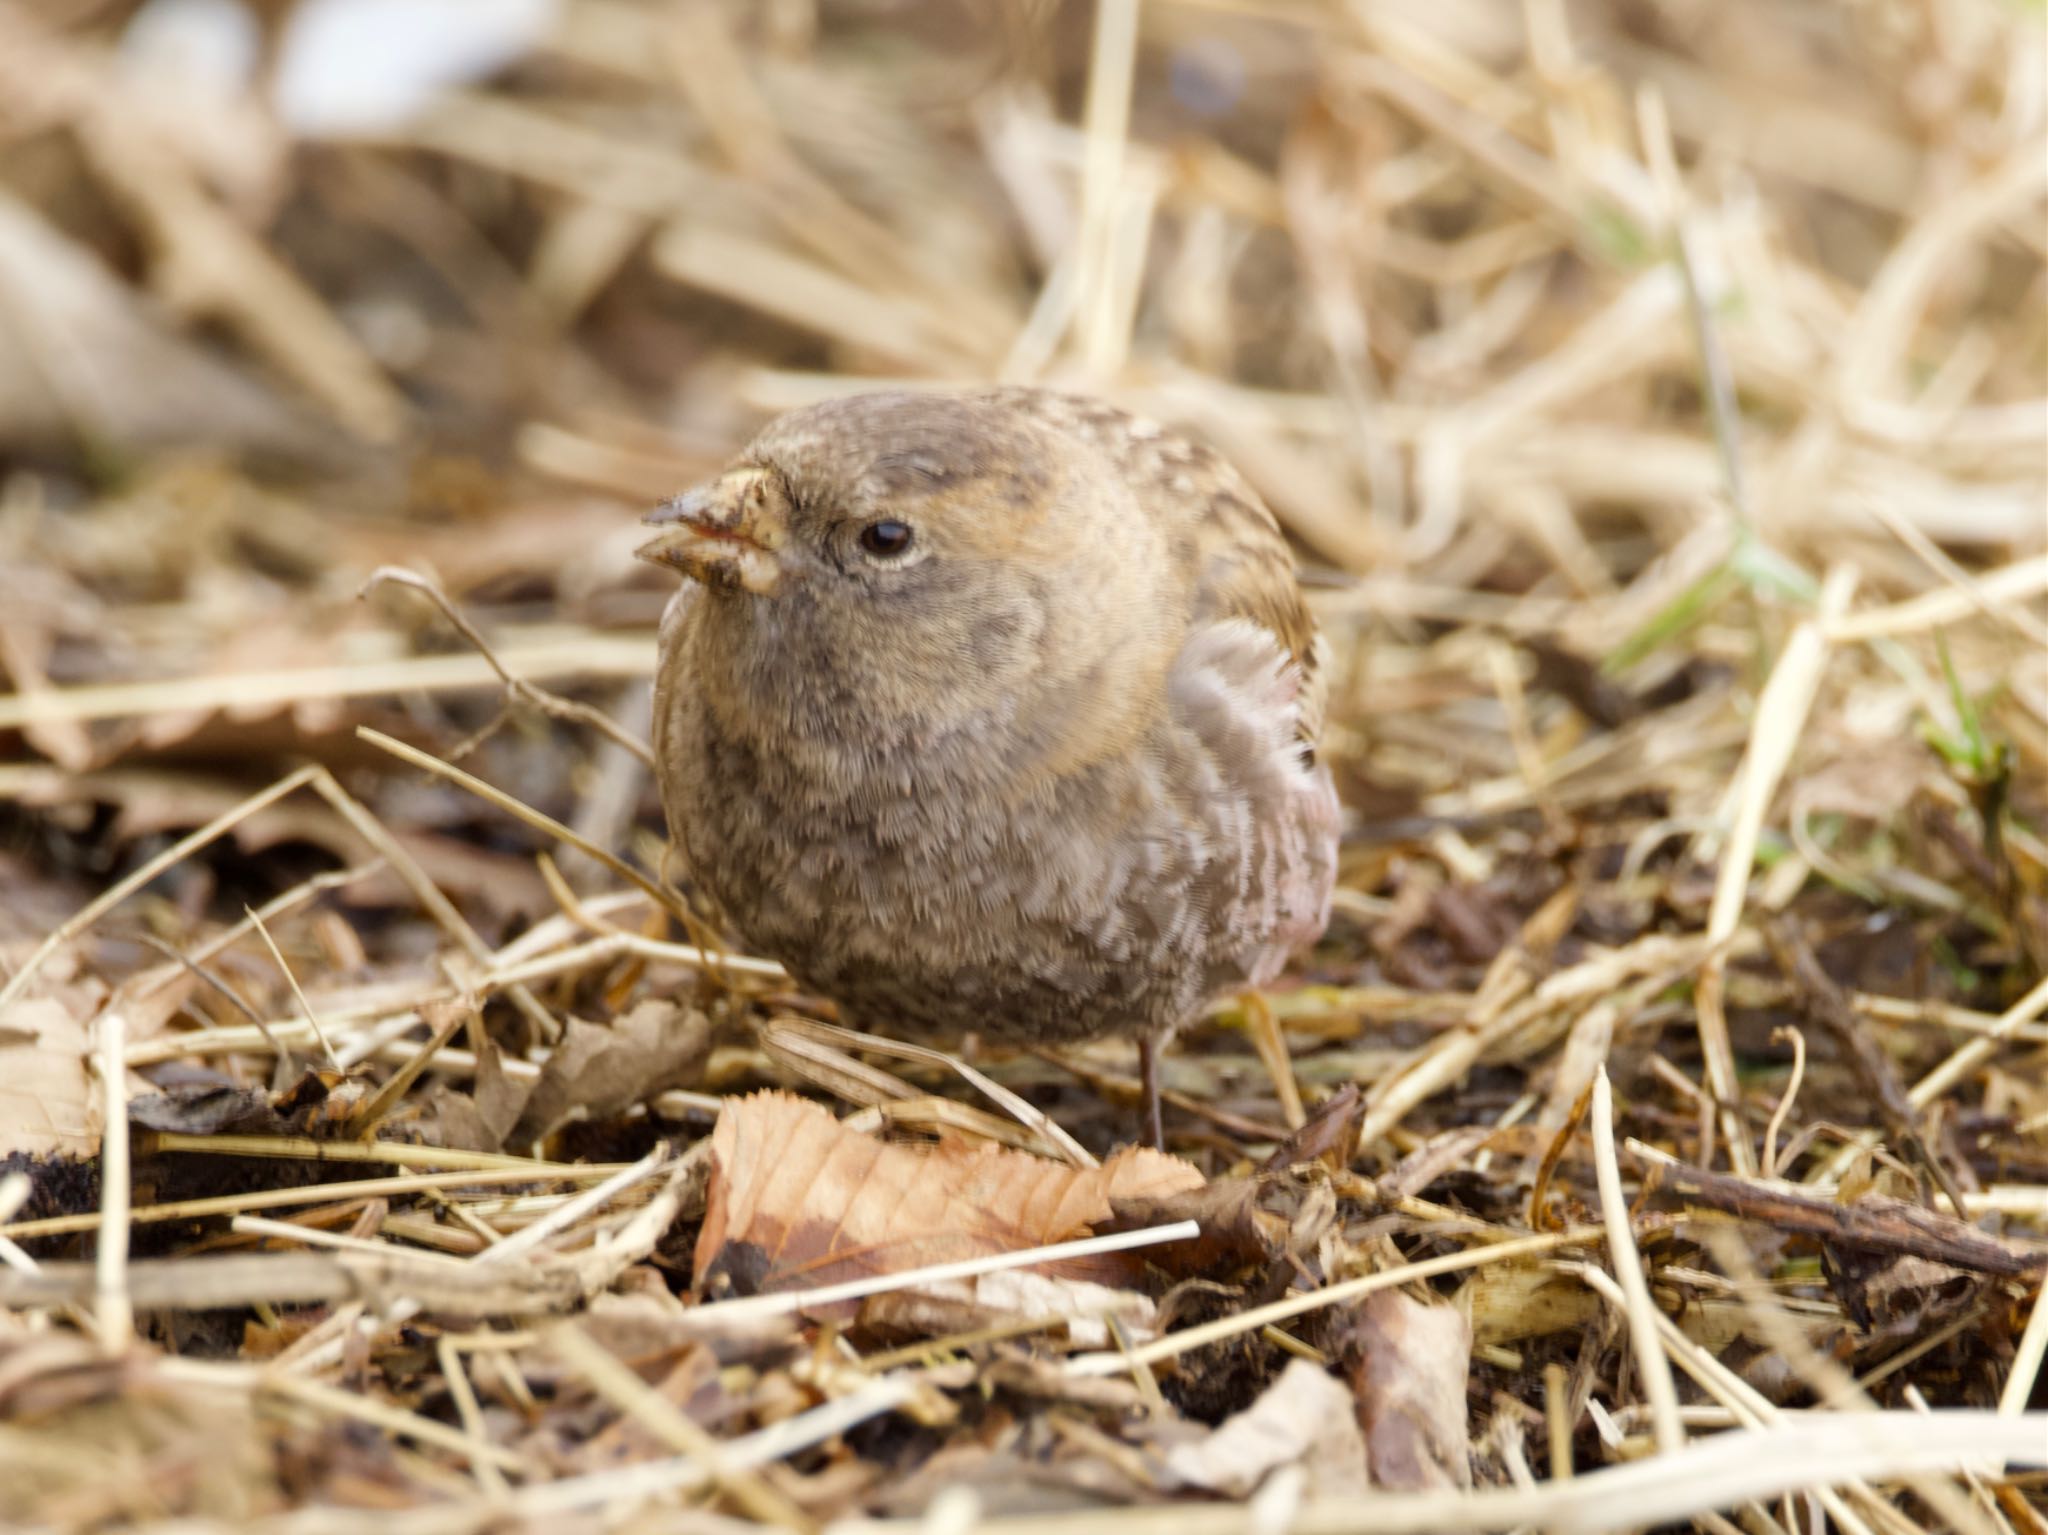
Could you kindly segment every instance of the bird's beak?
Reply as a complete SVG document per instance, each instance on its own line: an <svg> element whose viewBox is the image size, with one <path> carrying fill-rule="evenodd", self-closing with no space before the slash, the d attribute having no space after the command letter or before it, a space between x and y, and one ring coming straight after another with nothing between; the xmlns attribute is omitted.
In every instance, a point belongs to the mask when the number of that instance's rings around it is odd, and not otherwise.
<svg viewBox="0 0 2048 1535"><path fill-rule="evenodd" d="M709 586L741 589L760 596L772 593L781 579L783 563L779 555L787 540L787 515L778 484L768 470L742 467L664 503L642 521L662 530L635 551L638 558L674 569Z"/></svg>

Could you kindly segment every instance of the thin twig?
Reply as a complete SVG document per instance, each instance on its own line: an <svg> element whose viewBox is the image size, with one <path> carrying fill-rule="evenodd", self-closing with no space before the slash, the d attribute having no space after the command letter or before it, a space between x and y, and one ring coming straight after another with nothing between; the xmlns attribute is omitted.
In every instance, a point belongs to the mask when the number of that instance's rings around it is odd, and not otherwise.
<svg viewBox="0 0 2048 1535"><path fill-rule="evenodd" d="M100 1346L115 1357L126 1353L134 1341L133 1311L127 1285L131 1195L126 1073L124 1058L125 1020L118 1011L109 1011L100 1018L97 1064L102 1090L101 1203L98 1222L99 1244L96 1256L96 1316Z"/></svg>
<svg viewBox="0 0 2048 1535"><path fill-rule="evenodd" d="M573 847L632 883L678 920L701 947L714 948L713 936L702 932L702 924L679 896L615 855L587 839L568 826L448 762L366 726L358 726L357 736L402 760L445 779L499 809Z"/></svg>
<svg viewBox="0 0 2048 1535"><path fill-rule="evenodd" d="M1767 1123L1763 1143L1760 1176L1767 1180L1777 1177L1779 1137L1786 1119L1796 1099L1805 1074L1807 1052L1804 1034L1796 1027L1784 1026L1773 1030L1772 1039L1775 1043L1790 1039L1794 1052L1793 1068L1785 1088Z"/></svg>
<svg viewBox="0 0 2048 1535"><path fill-rule="evenodd" d="M1656 1311L1630 1224L1615 1151L1612 1096L1604 1064L1594 1075L1589 1123L1593 1140L1596 1175L1608 1248L1624 1297L1639 1378L1650 1404L1660 1453L1669 1454L1683 1447L1685 1441L1674 1380L1657 1336Z"/></svg>
<svg viewBox="0 0 2048 1535"><path fill-rule="evenodd" d="M339 1067L338 1059L317 1014L300 986L296 976L266 926L253 908L245 907L245 918L252 923L278 967L282 971L306 1021L330 1066Z"/></svg>
<svg viewBox="0 0 2048 1535"><path fill-rule="evenodd" d="M1370 1274L1274 1302L1178 1332L1123 1353L1079 1355L1068 1363L1067 1372L1078 1377L1121 1373L1135 1361L1148 1364L1301 1315L1398 1285L1488 1264L1600 1242L1604 1234L1600 1227L1584 1228L1481 1244L1463 1251Z"/></svg>
<svg viewBox="0 0 2048 1535"><path fill-rule="evenodd" d="M359 600L385 583L402 585L423 593L486 661L503 683L509 697L515 702L556 719L578 723L598 731L652 767L656 764L650 746L620 727L613 719L587 704L565 698L530 682L511 669L437 582L418 572L401 567L383 566L373 571L358 590ZM472 750L480 741L467 743Z"/></svg>

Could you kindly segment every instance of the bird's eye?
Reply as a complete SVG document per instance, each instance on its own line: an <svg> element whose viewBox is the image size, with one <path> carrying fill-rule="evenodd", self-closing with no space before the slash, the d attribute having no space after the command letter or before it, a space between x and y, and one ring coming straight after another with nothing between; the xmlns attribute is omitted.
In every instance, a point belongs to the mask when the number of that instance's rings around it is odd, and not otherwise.
<svg viewBox="0 0 2048 1535"><path fill-rule="evenodd" d="M857 537L861 548L871 555L881 558L899 557L909 549L913 540L913 529L906 523L891 519L884 519L868 524Z"/></svg>

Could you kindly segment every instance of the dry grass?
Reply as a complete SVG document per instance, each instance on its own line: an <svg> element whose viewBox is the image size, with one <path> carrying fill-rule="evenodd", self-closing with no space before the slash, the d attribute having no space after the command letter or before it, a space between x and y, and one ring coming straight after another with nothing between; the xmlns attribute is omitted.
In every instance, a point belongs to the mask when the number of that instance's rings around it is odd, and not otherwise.
<svg viewBox="0 0 2048 1535"><path fill-rule="evenodd" d="M0 750L0 1148L58 1152L0 1188L0 1518L63 1527L174 1519L275 1529L806 1528L841 1519L956 1532L1744 1529L2016 1532L2044 1528L2048 1059L2048 59L2037 3L1100 0L1099 6L571 1L523 61L363 140L298 143L246 101L119 73L130 4L57 0L0 13ZM719 461L765 413L882 381L938 386L994 377L1090 388L1206 435L1253 477L1295 539L1339 662L1330 748L1353 819L1331 935L1280 989L1220 1008L1167 1064L1172 1140L1211 1177L1241 1176L1348 1084L1363 1098L1318 1172L1260 1184L1294 1245L1152 1338L1084 1352L1050 1323L895 1310L891 1336L687 1296L687 1257L720 1098L767 1082L807 1082L871 1132L1003 1142L1085 1166L1133 1130L1129 1048L979 1057L870 1043L804 1020L778 965L726 950L675 891L640 744L660 585L628 559L638 510ZM1287 1357L1341 1360L1353 1307L1392 1289L1453 1295L1472 1322L1470 1485L1327 1498L1297 1464L1241 1504L1198 1499L1165 1475L1162 1448L1249 1404ZM635 1092L638 1057L566 1071L584 1027L673 996L712 1030L688 1077ZM499 1150L526 1091L584 1103Z"/></svg>

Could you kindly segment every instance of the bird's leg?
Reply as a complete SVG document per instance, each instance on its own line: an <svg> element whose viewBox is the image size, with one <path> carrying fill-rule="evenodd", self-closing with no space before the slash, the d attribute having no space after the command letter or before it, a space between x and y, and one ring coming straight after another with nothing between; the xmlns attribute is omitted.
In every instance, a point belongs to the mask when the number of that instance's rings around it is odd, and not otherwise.
<svg viewBox="0 0 2048 1535"><path fill-rule="evenodd" d="M1159 1067L1159 1041L1151 1035L1143 1035L1139 1041L1139 1064L1142 1088L1142 1106L1149 1143L1155 1150L1165 1151Z"/></svg>

